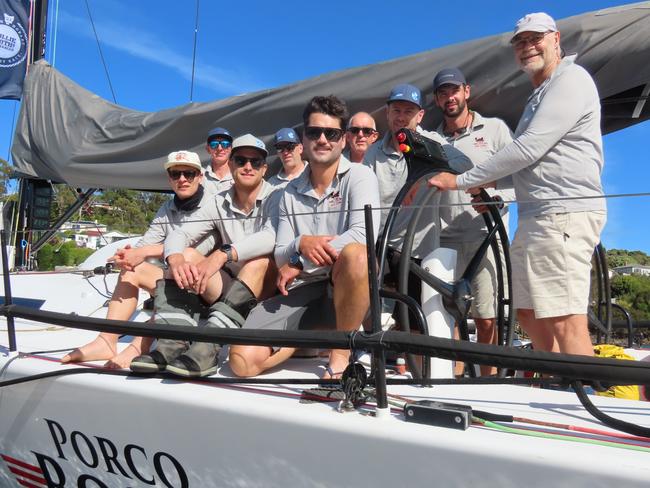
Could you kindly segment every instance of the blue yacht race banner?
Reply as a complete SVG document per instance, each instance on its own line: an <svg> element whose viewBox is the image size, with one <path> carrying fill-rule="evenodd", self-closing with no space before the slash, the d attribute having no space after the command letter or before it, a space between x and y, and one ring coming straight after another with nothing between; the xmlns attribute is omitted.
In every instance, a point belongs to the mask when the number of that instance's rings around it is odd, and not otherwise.
<svg viewBox="0 0 650 488"><path fill-rule="evenodd" d="M0 0L0 99L17 99L21 98L27 62L28 38L29 0Z"/></svg>

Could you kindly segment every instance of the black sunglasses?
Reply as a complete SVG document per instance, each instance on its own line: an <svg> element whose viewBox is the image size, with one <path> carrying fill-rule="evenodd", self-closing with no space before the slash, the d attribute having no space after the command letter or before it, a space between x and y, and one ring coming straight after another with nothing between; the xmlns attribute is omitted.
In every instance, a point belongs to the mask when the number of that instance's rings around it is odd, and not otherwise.
<svg viewBox="0 0 650 488"><path fill-rule="evenodd" d="M351 126L346 130L352 134L357 134L358 132L362 132L364 136L369 137L374 134L376 130L372 128L364 127Z"/></svg>
<svg viewBox="0 0 650 488"><path fill-rule="evenodd" d="M168 174L171 179L175 181L181 178L181 174L190 184L199 173L194 170L173 170L168 170Z"/></svg>
<svg viewBox="0 0 650 488"><path fill-rule="evenodd" d="M297 144L293 143L287 143L283 144L279 144L275 145L275 149L279 152L286 151L293 151L297 146Z"/></svg>
<svg viewBox="0 0 650 488"><path fill-rule="evenodd" d="M220 145L223 149L227 149L232 146L231 145L231 141L227 140L211 140L208 144L211 149L216 149Z"/></svg>
<svg viewBox="0 0 650 488"><path fill-rule="evenodd" d="M314 126L309 126L305 128L304 133L307 138L313 141L320 139L321 135L324 134L326 139L330 142L338 142L345 132L341 129L320 127Z"/></svg>
<svg viewBox="0 0 650 488"><path fill-rule="evenodd" d="M240 156L233 156L233 160L237 166L241 167L245 166L249 161L253 169L259 169L265 164L265 160L262 158L252 158Z"/></svg>

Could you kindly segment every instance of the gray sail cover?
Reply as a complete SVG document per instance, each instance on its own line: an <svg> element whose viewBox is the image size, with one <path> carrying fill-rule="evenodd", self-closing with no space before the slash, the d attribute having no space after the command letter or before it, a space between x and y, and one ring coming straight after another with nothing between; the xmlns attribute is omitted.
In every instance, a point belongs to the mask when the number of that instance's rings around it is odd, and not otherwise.
<svg viewBox="0 0 650 488"><path fill-rule="evenodd" d="M225 126L234 134L253 133L269 144L275 131L282 127L300 127L303 107L315 95L335 94L347 102L351 113L362 109L373 114L383 130L385 98L393 85L407 82L421 88L428 111L422 126L429 128L437 126L441 116L432 104L432 76L444 67L459 66L472 86L472 107L483 114L502 118L514 128L532 88L526 75L517 69L509 42L512 33L504 33L381 63L330 73L293 84L207 103L193 103L153 113L139 112L115 105L82 88L42 60L32 66L25 83L24 96L12 150L13 162L18 173L84 188L107 188L168 189L167 179L162 169L163 158L172 150L189 149L198 152L206 165L205 136L210 127ZM578 62L592 74L598 87L603 105L603 132L611 132L648 119L650 110L646 101L650 77L650 1L580 15L558 21L565 53L578 52Z"/></svg>

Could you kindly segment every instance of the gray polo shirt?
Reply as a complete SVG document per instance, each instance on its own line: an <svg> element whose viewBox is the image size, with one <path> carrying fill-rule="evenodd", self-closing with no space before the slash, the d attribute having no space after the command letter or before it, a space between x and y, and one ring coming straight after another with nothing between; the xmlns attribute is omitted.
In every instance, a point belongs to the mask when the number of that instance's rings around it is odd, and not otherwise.
<svg viewBox="0 0 650 488"><path fill-rule="evenodd" d="M143 237L138 242L135 247L139 247L164 243L167 236L171 234L189 221L195 220L205 207L209 207L213 199L213 196L204 191L204 195L198 207L191 211L184 211L178 210L174 202L173 198L164 203L160 208ZM186 247L193 247L202 254L206 255L212 251L216 244L215 234L211 232L207 232L188 240Z"/></svg>
<svg viewBox="0 0 650 488"><path fill-rule="evenodd" d="M401 152L394 149L391 142L393 133L387 132L383 138L375 142L367 151L364 158L363 164L369 167L376 173L379 183L381 207L381 225L382 229L395 198L407 180L408 171L405 157ZM414 239L413 256L422 258L438 246L440 223L438 203L441 197L438 193L433 199L420 218ZM467 167L471 166L469 158L448 143L438 133L426 131L418 127L417 132L439 143L448 159L457 167ZM388 244L397 249L401 249L404 236L415 209L399 210ZM414 198L403 204L416 206L421 204L429 190L425 181L421 180Z"/></svg>
<svg viewBox="0 0 650 488"><path fill-rule="evenodd" d="M212 169L212 168L209 164L204 170L204 174L203 185L205 189L206 193L216 194L222 191L230 189L234 183L232 175L229 173L222 179L218 178Z"/></svg>
<svg viewBox="0 0 650 488"><path fill-rule="evenodd" d="M484 117L473 111L473 119L471 124L464 133L456 137L443 135L443 123L435 130L450 144L461 151L470 158L474 166L479 166L493 155L512 141L512 136L508 127L501 119ZM472 197L463 190L443 192L441 199L440 217L442 224L442 230L440 236L441 244L460 242L475 242L484 238L487 232L483 216L475 211L468 205L458 205L471 203ZM504 200L514 200L514 190L487 190L492 195L498 195ZM508 207L504 206L500 213L508 231Z"/></svg>
<svg viewBox="0 0 650 488"><path fill-rule="evenodd" d="M330 243L337 251L341 251L347 244L355 242L366 245L365 221L363 209L366 204L379 208L379 191L376 177L369 168L351 162L341 155L336 175L322 196L317 195L310 180L311 168L307 168L301 176L289 182L282 195L279 207L280 212L275 251L276 265L280 267L287 263L291 255L298 252L301 235L337 235ZM330 272L330 266L319 267L304 257L304 269L293 286L306 281L321 279ZM373 222L374 231L376 237L379 226L378 212L375 212Z"/></svg>
<svg viewBox="0 0 650 488"><path fill-rule="evenodd" d="M261 256L271 254L273 250L275 241L275 227L277 223L277 207L279 194L268 182L263 182L254 206L250 213L245 213L238 208L234 201L234 187L216 194L199 212L193 222L189 222L171 232L165 240L165 258L172 254L182 253L191 241L213 231L217 232L221 239L221 244L231 244L237 252L239 263Z"/></svg>
<svg viewBox="0 0 650 488"><path fill-rule="evenodd" d="M269 184L278 189L283 189L287 184L291 180L287 178L286 174L282 168L279 173L270 177L267 181ZM305 169L308 163L305 161L303 161L304 167L300 174L294 177L294 179L300 176Z"/></svg>
<svg viewBox="0 0 650 488"><path fill-rule="evenodd" d="M498 180L498 187L513 185L518 202L519 217L529 217L543 214L603 210L607 207L603 198L555 201L554 198L602 196L601 173L604 165L600 124L600 103L596 86L588 72L574 62L576 55L564 58L550 77L534 90L529 99L515 132L515 140L481 165L458 177L458 187L463 189Z"/></svg>

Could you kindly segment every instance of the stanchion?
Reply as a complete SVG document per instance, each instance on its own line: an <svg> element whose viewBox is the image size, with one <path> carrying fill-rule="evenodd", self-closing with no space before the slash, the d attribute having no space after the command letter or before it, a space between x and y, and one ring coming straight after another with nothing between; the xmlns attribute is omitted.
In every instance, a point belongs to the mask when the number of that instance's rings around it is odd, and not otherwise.
<svg viewBox="0 0 650 488"><path fill-rule="evenodd" d="M382 333L381 320L381 304L379 290L379 283L377 277L377 262L375 248L372 208L372 205L365 205L364 209L366 240L368 263L369 293L370 301L370 314L373 334ZM372 350L372 363L375 379L375 383L377 406L377 417L383 417L388 410L388 406L385 371L385 351L381 348L376 348Z"/></svg>
<svg viewBox="0 0 650 488"><path fill-rule="evenodd" d="M4 284L4 301L5 307L12 304L11 286L10 283L9 266L7 252L7 241L5 231L3 228L0 232L0 242L2 258L2 264ZM17 351L14 318L11 314L6 315L9 346L10 353L11 352Z"/></svg>

